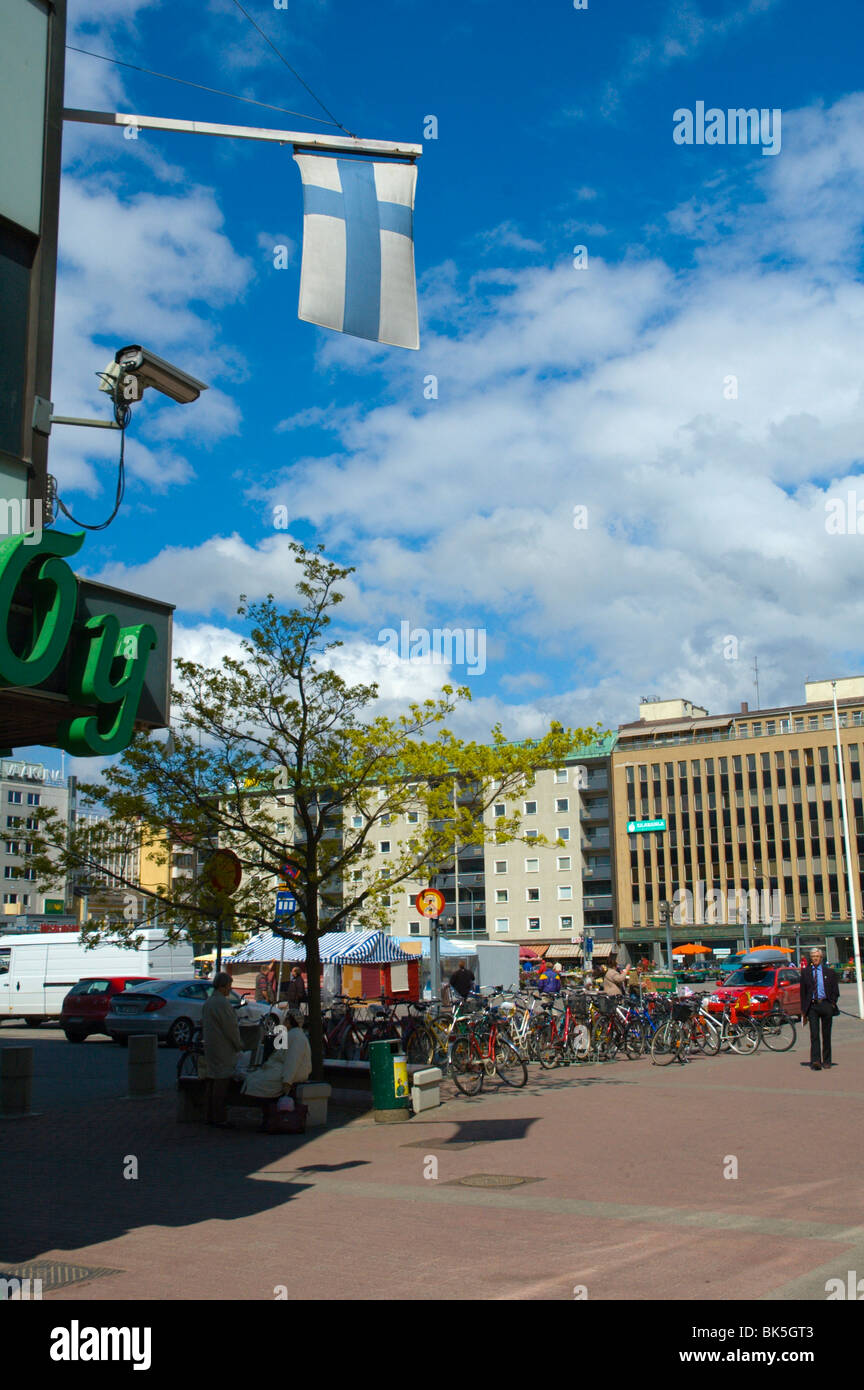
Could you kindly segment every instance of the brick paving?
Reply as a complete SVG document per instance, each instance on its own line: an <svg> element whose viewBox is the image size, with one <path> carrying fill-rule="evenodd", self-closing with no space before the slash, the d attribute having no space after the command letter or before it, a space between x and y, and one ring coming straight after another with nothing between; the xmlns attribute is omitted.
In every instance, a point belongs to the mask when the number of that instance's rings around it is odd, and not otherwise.
<svg viewBox="0 0 864 1390"><path fill-rule="evenodd" d="M34 1118L0 1122L7 1178L0 1196L1 1259L6 1262L53 1258L117 1272L53 1292L51 1300L271 1299L280 1287L292 1298L571 1300L583 1285L590 1299L825 1299L825 1280L864 1270L864 1181L860 1161L864 1097L864 1024L842 1017L835 1026L837 1066L829 1072L811 1073L802 1036L790 1054L727 1055L660 1069L643 1060L544 1072L532 1066L527 1088L514 1092L495 1083L478 1099L463 1098L448 1084L444 1106L399 1125L377 1125L364 1110L335 1107L328 1128L297 1137L260 1135L253 1114L234 1112L241 1129L226 1132L176 1123L173 1092L140 1101L102 1099L75 1106L72 1098ZM531 1179L508 1189L460 1184L478 1175ZM723 1178L735 1158L739 1177ZM136 1161L138 1178L124 1177Z"/></svg>

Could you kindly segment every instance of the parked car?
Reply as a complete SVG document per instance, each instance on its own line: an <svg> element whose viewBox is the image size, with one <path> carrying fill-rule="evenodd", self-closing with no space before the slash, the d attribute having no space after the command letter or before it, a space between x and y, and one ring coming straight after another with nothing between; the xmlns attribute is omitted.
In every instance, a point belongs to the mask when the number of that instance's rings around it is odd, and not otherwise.
<svg viewBox="0 0 864 1390"><path fill-rule="evenodd" d="M200 1022L204 1004L212 992L212 982L203 979L189 978L184 980L152 980L135 986L114 997L105 1020L107 1031L114 1041L126 1044L130 1035L152 1034L170 1046L183 1047L190 1041L194 1029ZM256 1023L266 1015L270 1005L245 1002L237 992L231 991L228 999L238 1011L238 1023Z"/></svg>
<svg viewBox="0 0 864 1390"><path fill-rule="evenodd" d="M800 1017L800 975L798 970L785 964L772 963L768 965L750 965L742 966L724 979L707 1001L708 1010L719 1012L727 1000L735 1000L748 993L759 997L754 999L751 1009L752 1013L763 1013L778 1005L789 1015Z"/></svg>
<svg viewBox="0 0 864 1390"><path fill-rule="evenodd" d="M151 975L101 978L86 977L78 981L66 995L61 1006L60 1023L69 1042L82 1042L91 1034L107 1034L106 1018L114 996L121 994L129 988L151 980Z"/></svg>

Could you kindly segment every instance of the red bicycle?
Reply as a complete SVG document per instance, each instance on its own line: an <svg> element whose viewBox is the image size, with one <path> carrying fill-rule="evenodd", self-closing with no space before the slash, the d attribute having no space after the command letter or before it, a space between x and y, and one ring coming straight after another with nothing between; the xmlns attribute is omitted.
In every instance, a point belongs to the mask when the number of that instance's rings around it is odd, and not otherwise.
<svg viewBox="0 0 864 1390"><path fill-rule="evenodd" d="M470 1016L460 1021L464 1030L451 1041L448 1056L449 1071L458 1089L465 1095L472 1096L479 1094L485 1077L496 1075L506 1084L519 1089L527 1083L527 1069L524 1061L511 1040L498 1031L498 1009L492 1008L479 1015Z"/></svg>

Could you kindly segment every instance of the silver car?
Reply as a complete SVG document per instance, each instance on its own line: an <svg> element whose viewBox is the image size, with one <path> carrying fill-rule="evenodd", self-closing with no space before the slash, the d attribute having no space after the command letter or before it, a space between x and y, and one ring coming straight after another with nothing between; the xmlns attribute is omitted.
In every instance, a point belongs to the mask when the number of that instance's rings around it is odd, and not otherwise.
<svg viewBox="0 0 864 1390"><path fill-rule="evenodd" d="M212 982L202 979L151 980L130 988L114 997L105 1019L105 1029L115 1042L126 1043L130 1035L152 1034L170 1046L184 1047L190 1042L193 1031L200 1024L204 1004L212 992ZM256 1024L269 1012L269 1005L246 1001L232 990L228 998L237 1011L238 1024Z"/></svg>

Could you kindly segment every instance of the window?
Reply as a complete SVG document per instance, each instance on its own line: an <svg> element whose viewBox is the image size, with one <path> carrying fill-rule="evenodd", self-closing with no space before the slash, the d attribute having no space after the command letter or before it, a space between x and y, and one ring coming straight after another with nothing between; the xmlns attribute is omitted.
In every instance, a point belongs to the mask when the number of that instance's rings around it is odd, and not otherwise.
<svg viewBox="0 0 864 1390"><path fill-rule="evenodd" d="M14 804L21 804L22 800L22 795L20 791L14 791L10 790L7 794L7 801Z"/></svg>
<svg viewBox="0 0 864 1390"><path fill-rule="evenodd" d="M419 822L419 811L408 811L406 818L408 823L415 824Z"/></svg>
<svg viewBox="0 0 864 1390"><path fill-rule="evenodd" d="M507 861L495 861L495 873L506 873L508 870Z"/></svg>
<svg viewBox="0 0 864 1390"><path fill-rule="evenodd" d="M421 928L419 922L411 921L413 922L409 922L409 935L414 935L419 936Z"/></svg>
<svg viewBox="0 0 864 1390"><path fill-rule="evenodd" d="M573 920L572 916L561 916L559 919L559 930L568 931L572 931L573 927Z"/></svg>
<svg viewBox="0 0 864 1390"><path fill-rule="evenodd" d="M39 806L41 803L41 794L37 793L27 793L27 804L30 806Z"/></svg>
<svg viewBox="0 0 864 1390"><path fill-rule="evenodd" d="M8 879L20 877L19 871L14 866L6 865L4 868L4 877Z"/></svg>
<svg viewBox="0 0 864 1390"><path fill-rule="evenodd" d="M570 871L571 867L571 858L568 854L567 856L557 856L557 867L558 871Z"/></svg>
<svg viewBox="0 0 864 1390"><path fill-rule="evenodd" d="M555 782L560 784L561 783L567 784L568 774L566 767L562 769L556 769L555 774Z"/></svg>
<svg viewBox="0 0 864 1390"><path fill-rule="evenodd" d="M496 803L494 806L494 817L504 817L506 814L506 807L505 803Z"/></svg>
<svg viewBox="0 0 864 1390"><path fill-rule="evenodd" d="M352 817L352 828L358 829L362 828L363 824L363 819L361 815L356 815Z"/></svg>
<svg viewBox="0 0 864 1390"><path fill-rule="evenodd" d="M538 902L540 899L540 889L536 887L530 887L526 889L526 900L529 902Z"/></svg>
<svg viewBox="0 0 864 1390"><path fill-rule="evenodd" d="M3 893L3 904L17 904L18 900L18 895L15 893Z"/></svg>
<svg viewBox="0 0 864 1390"><path fill-rule="evenodd" d="M524 815L533 815L537 813L537 804L536 800L524 801Z"/></svg>
<svg viewBox="0 0 864 1390"><path fill-rule="evenodd" d="M388 840L383 840L379 842L379 849L381 853L389 853L391 849L391 842Z"/></svg>
<svg viewBox="0 0 864 1390"><path fill-rule="evenodd" d="M381 868L379 871L379 878L384 879L389 879L391 875L391 871L390 868Z"/></svg>
<svg viewBox="0 0 864 1390"><path fill-rule="evenodd" d="M572 890L572 885L566 885L558 884L558 899L568 901L572 900L573 895Z"/></svg>
<svg viewBox="0 0 864 1390"><path fill-rule="evenodd" d="M19 853L19 841L9 840L5 842L5 853L16 855Z"/></svg>
<svg viewBox="0 0 864 1390"><path fill-rule="evenodd" d="M509 917L495 918L495 932L509 932Z"/></svg>
<svg viewBox="0 0 864 1390"><path fill-rule="evenodd" d="M496 903L507 903L509 900L509 890L505 889L497 889L495 892L495 899Z"/></svg>
<svg viewBox="0 0 864 1390"><path fill-rule="evenodd" d="M570 828L565 826L557 828L556 833L557 838L565 842L569 842L570 838Z"/></svg>
<svg viewBox="0 0 864 1390"><path fill-rule="evenodd" d="M567 813L569 810L569 798L560 798L556 800L556 806L555 804L556 813Z"/></svg>
<svg viewBox="0 0 864 1390"><path fill-rule="evenodd" d="M528 917L526 922L528 931L540 931L541 919L538 917Z"/></svg>
<svg viewBox="0 0 864 1390"><path fill-rule="evenodd" d="M525 872L539 872L539 858L525 858Z"/></svg>

